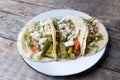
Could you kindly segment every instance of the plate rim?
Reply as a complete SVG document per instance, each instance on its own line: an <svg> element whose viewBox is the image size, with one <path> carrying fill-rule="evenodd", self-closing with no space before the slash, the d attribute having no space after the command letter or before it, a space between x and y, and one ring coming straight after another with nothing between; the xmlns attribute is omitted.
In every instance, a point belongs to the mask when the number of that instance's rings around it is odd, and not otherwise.
<svg viewBox="0 0 120 80"><path fill-rule="evenodd" d="M102 54L97 61L93 64L91 64L93 65L89 67L84 70L83 70L80 72L72 73L68 74L64 75L66 74L62 75L57 75L59 74L55 75L44 73L40 71L39 71L31 66L27 61L27 59L25 59L25 58L21 56L25 63L30 66L30 67L38 72L39 72L46 75L53 76L67 76L77 74L85 71L89 69L95 65L97 65L95 64L99 62L99 61L103 56L105 52L107 44L99 51L104 51L100 54ZM64 11L62 10L67 11L72 11L81 13L85 15L89 16L89 15L81 11L74 10L70 9L54 9L56 10L52 10L44 12L40 14L39 14L28 21L26 24L30 22L34 21L34 19L41 15L45 13L48 13L54 11ZM91 16L90 15L90 17L91 17ZM96 54L97 54L97 53L96 52Z"/></svg>
<svg viewBox="0 0 120 80"><path fill-rule="evenodd" d="M101 56L96 62L97 63L95 63L91 66L84 70L80 72L73 73L61 75L55 75L44 73L40 71L39 71L31 66L28 62L27 64L27 59L25 59L25 58L21 56L24 62L31 68L39 73L41 73L45 75L52 76L68 76L78 74L88 70L89 69L90 69L97 64L104 55L104 53L106 49L107 46L105 46L102 50L101 48L101 52L103 49L103 52Z"/></svg>

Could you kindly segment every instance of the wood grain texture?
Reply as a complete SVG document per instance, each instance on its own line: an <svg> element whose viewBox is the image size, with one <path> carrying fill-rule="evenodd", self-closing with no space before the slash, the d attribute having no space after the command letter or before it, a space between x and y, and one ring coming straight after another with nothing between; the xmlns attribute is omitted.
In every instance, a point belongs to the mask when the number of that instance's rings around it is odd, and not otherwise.
<svg viewBox="0 0 120 80"><path fill-rule="evenodd" d="M0 56L0 77L4 77L1 79L8 80L79 80L81 77L81 80L119 80L120 78L120 73L102 68L96 68L100 66L97 65L89 70L83 73L71 76L65 77L52 77L44 75L35 71L28 66L26 64L22 59L18 53L16 47L16 42L2 38L0 38L0 42L1 42L0 46L3 46L1 47L0 48L1 53Z"/></svg>
<svg viewBox="0 0 120 80"><path fill-rule="evenodd" d="M32 17L37 15L41 13L47 11L52 9L47 7L35 5L23 3L24 2L20 3L22 2L17 2L9 0L0 0L0 11L9 13L22 16L28 17Z"/></svg>
<svg viewBox="0 0 120 80"><path fill-rule="evenodd" d="M9 14L4 13L0 13L0 29L1 27L0 32L0 36L2 36L6 38L8 38L15 41L17 38L18 33L20 30L29 19L29 18L22 17L20 16L16 16Z"/></svg>
<svg viewBox="0 0 120 80"><path fill-rule="evenodd" d="M59 0L0 0L0 52L1 50L0 59L1 57L0 64L0 80L19 80L17 79L22 80L120 80L120 42L119 44L120 38L120 0L101 0L103 1L97 0L63 0L65 1ZM41 74L40 74L37 72L28 67L21 58L16 49L16 42L17 36L20 30L25 24L28 21L33 17L43 12L54 9L59 9L61 8L65 8L79 10L87 13L91 15L92 16L96 16L106 27L108 31L109 35L109 41L108 46L106 50L105 54L98 64L94 67L86 72L72 76L64 77L52 77ZM28 72L28 76L27 74Z"/></svg>
<svg viewBox="0 0 120 80"><path fill-rule="evenodd" d="M24 2L32 4L36 4L37 5L50 7L55 8L66 8L80 10L89 14L92 16L95 16L100 17L114 19L112 18L116 19L119 18L120 20L120 13L119 15L120 11L120 7L119 3L120 5L120 0L101 0L103 1L99 0L63 0L65 1L59 0L13 0L15 1Z"/></svg>

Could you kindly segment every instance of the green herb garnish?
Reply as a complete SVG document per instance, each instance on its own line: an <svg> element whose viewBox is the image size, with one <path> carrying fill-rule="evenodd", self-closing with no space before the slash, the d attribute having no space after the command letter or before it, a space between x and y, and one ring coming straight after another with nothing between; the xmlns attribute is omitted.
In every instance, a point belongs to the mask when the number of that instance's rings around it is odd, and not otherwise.
<svg viewBox="0 0 120 80"><path fill-rule="evenodd" d="M96 50L95 52L97 52L99 48L99 46L95 44L94 43L92 47L97 49Z"/></svg>
<svg viewBox="0 0 120 80"><path fill-rule="evenodd" d="M35 45L34 44L33 41L30 39L29 40L28 38L27 43L30 49L31 48Z"/></svg>
<svg viewBox="0 0 120 80"><path fill-rule="evenodd" d="M40 22L39 21L35 23L35 28L39 30L40 28Z"/></svg>

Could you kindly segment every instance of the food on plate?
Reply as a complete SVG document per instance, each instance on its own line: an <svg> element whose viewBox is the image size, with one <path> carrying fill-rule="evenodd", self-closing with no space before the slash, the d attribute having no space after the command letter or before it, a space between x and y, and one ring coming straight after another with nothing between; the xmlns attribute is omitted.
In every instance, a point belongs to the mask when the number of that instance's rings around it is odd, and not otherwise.
<svg viewBox="0 0 120 80"><path fill-rule="evenodd" d="M56 40L58 44L57 45L58 49L59 49L57 53L58 53L59 57L59 58L70 59L74 59L78 56L84 55L84 53L85 47L84 42L87 36L86 35L88 32L88 28L86 24L82 18L75 16L69 15L65 17L64 17L61 19L53 19L53 22L57 32L56 39L58 40Z"/></svg>
<svg viewBox="0 0 120 80"><path fill-rule="evenodd" d="M78 57L83 56L87 54L90 54L95 53L99 51L105 46L108 41L108 36L107 32L105 28L96 18L86 17L82 17L71 15L69 15L62 18L54 18L46 20L36 21L31 23L27 23L23 29L20 32L18 36L17 43L17 47L20 54L25 58L27 58L36 61L47 61L66 60L74 59Z"/></svg>
<svg viewBox="0 0 120 80"><path fill-rule="evenodd" d="M90 54L97 53L99 51L107 44L108 40L108 34L106 29L103 24L94 17L93 18L83 17L83 19L86 23L88 27L88 34L86 34L87 36L86 40L86 44L83 45L86 45L85 54Z"/></svg>
<svg viewBox="0 0 120 80"><path fill-rule="evenodd" d="M20 53L23 57L31 59L35 61L50 61L55 60L57 59L56 50L56 45L55 40L56 42L55 34L56 36L56 31L52 22L53 21L49 19L45 21L38 21L31 23L26 24L24 28L23 28L19 34L17 42L19 54Z"/></svg>

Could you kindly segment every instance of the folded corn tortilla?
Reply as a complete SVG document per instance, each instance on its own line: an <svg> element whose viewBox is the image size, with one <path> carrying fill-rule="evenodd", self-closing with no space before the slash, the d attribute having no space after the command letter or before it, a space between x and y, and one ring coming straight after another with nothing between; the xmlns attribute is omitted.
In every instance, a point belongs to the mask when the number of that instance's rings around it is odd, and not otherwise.
<svg viewBox="0 0 120 80"><path fill-rule="evenodd" d="M31 49L28 47L28 45L26 44L26 40L24 39L24 36L27 32L28 29L32 28L35 25L36 22L28 23L23 27L18 36L18 39L17 39L17 49L18 49L18 51L21 54L21 56L23 56L25 58L33 60L33 61L54 61L54 60L57 60L57 55L56 55L56 43L55 42L56 41L56 31L52 22L52 20L48 20L49 26L51 27L51 30L50 30L52 34L52 40L53 40L53 50L51 54L53 55L54 58L43 57L42 54L37 54L37 53L34 54L31 52ZM39 58L38 58L38 55L39 55ZM45 26L47 28L47 26ZM39 58L41 58L40 60Z"/></svg>

